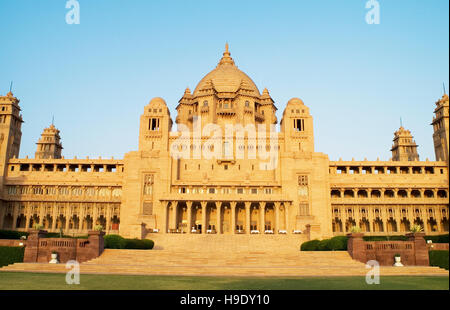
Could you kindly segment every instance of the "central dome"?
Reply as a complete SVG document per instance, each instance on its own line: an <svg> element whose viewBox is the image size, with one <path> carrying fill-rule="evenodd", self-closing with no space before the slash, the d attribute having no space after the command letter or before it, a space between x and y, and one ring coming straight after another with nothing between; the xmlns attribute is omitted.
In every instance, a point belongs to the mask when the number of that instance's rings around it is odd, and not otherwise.
<svg viewBox="0 0 450 310"><path fill-rule="evenodd" d="M242 71L238 69L230 55L228 48L228 44L226 44L226 48L222 58L216 68L210 72L199 82L194 91L194 96L201 95L201 91L213 88L218 92L237 92L241 87L250 91L250 95L259 97L260 95L258 88L249 76Z"/></svg>

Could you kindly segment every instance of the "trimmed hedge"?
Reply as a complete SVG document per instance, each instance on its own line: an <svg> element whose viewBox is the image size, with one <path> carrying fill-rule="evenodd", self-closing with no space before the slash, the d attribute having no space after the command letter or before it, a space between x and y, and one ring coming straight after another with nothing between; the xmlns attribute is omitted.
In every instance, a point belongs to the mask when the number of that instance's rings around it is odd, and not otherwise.
<svg viewBox="0 0 450 310"><path fill-rule="evenodd" d="M303 251L343 251L347 250L347 245L348 237L346 236L337 236L330 239L318 240L317 239L305 242L302 244L300 250Z"/></svg>
<svg viewBox="0 0 450 310"><path fill-rule="evenodd" d="M7 239L18 240L23 236L28 236L29 233L27 232L14 231L6 230L0 230L0 239Z"/></svg>
<svg viewBox="0 0 450 310"><path fill-rule="evenodd" d="M363 236L363 240L366 241L407 241L409 240L408 237L401 235L398 235L394 236Z"/></svg>
<svg viewBox="0 0 450 310"><path fill-rule="evenodd" d="M449 234L444 234L446 235L427 236L423 237L427 240L432 240L433 243L449 243Z"/></svg>
<svg viewBox="0 0 450 310"><path fill-rule="evenodd" d="M447 250L432 250L434 251L429 251L429 256L430 266L437 266L444 269L449 270L449 251Z"/></svg>
<svg viewBox="0 0 450 310"><path fill-rule="evenodd" d="M114 249L152 249L155 243L151 240L145 239L128 239L124 238L119 235L106 235L104 238L105 241L104 246L105 248Z"/></svg>
<svg viewBox="0 0 450 310"><path fill-rule="evenodd" d="M18 262L23 262L24 254L24 247L8 247L0 246L0 267L1 267Z"/></svg>

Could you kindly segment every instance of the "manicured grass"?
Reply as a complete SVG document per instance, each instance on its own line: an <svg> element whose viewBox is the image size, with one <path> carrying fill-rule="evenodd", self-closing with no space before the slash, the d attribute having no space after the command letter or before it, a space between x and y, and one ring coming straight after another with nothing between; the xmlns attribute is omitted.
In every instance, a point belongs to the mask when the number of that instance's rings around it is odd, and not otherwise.
<svg viewBox="0 0 450 310"><path fill-rule="evenodd" d="M449 290L449 277L433 276L391 276L381 277L379 285L369 285L365 283L365 277L329 277L277 278L243 278L221 277L196 277L174 276L133 276L111 275L80 275L80 285L67 285L65 281L65 274L24 273L14 272L0 272L0 290L113 290L117 289L132 290L249 290L277 290L281 289L290 290L394 290L398 289L411 290Z"/></svg>

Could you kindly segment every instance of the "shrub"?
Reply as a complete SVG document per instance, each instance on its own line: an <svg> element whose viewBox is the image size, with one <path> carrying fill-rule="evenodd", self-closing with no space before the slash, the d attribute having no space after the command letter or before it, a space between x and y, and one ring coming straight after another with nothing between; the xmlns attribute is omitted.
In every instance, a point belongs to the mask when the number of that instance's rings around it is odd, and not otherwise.
<svg viewBox="0 0 450 310"><path fill-rule="evenodd" d="M366 241L408 241L409 238L405 236L399 235L395 236L363 236L363 240Z"/></svg>
<svg viewBox="0 0 450 310"><path fill-rule="evenodd" d="M11 239L18 240L23 236L28 236L28 233L26 232L15 231L5 230L0 230L0 239Z"/></svg>
<svg viewBox="0 0 450 310"><path fill-rule="evenodd" d="M142 239L144 240L136 239L125 239L126 241L125 245L125 249L152 249L154 245L154 243L152 240Z"/></svg>
<svg viewBox="0 0 450 310"><path fill-rule="evenodd" d="M320 240L316 239L315 240L311 240L303 243L301 245L301 251L316 251L318 247L319 243L320 245Z"/></svg>
<svg viewBox="0 0 450 310"><path fill-rule="evenodd" d="M346 251L347 249L348 236L336 236L328 240L328 242L327 245L329 250L336 251Z"/></svg>
<svg viewBox="0 0 450 310"><path fill-rule="evenodd" d="M435 250L433 251L429 251L429 256L430 266L437 266L444 269L449 270L449 251L447 250Z"/></svg>
<svg viewBox="0 0 450 310"><path fill-rule="evenodd" d="M118 235L108 235L104 236L104 248L115 249L121 249L125 248L126 241L125 238L122 237Z"/></svg>
<svg viewBox="0 0 450 310"><path fill-rule="evenodd" d="M427 236L423 237L427 240L432 240L433 243L449 243L449 234L444 234L446 235Z"/></svg>
<svg viewBox="0 0 450 310"><path fill-rule="evenodd" d="M18 262L23 262L24 252L24 248L22 247L6 247L0 246L0 267L4 266Z"/></svg>
<svg viewBox="0 0 450 310"><path fill-rule="evenodd" d="M114 249L152 249L155 243L151 240L145 239L141 240L136 238L137 239L126 239L122 237L119 235L108 235L104 237L105 242L104 245L105 248Z"/></svg>

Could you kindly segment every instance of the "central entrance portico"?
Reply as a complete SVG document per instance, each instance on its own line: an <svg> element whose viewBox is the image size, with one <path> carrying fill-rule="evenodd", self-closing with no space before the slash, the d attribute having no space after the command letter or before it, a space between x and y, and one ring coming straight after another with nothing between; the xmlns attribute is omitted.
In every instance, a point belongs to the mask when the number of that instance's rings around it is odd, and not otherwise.
<svg viewBox="0 0 450 310"><path fill-rule="evenodd" d="M285 234L290 233L289 228L289 210L292 209L292 201L248 201L204 200L162 200L161 202L164 209L165 218L163 221L163 233L212 234Z"/></svg>

